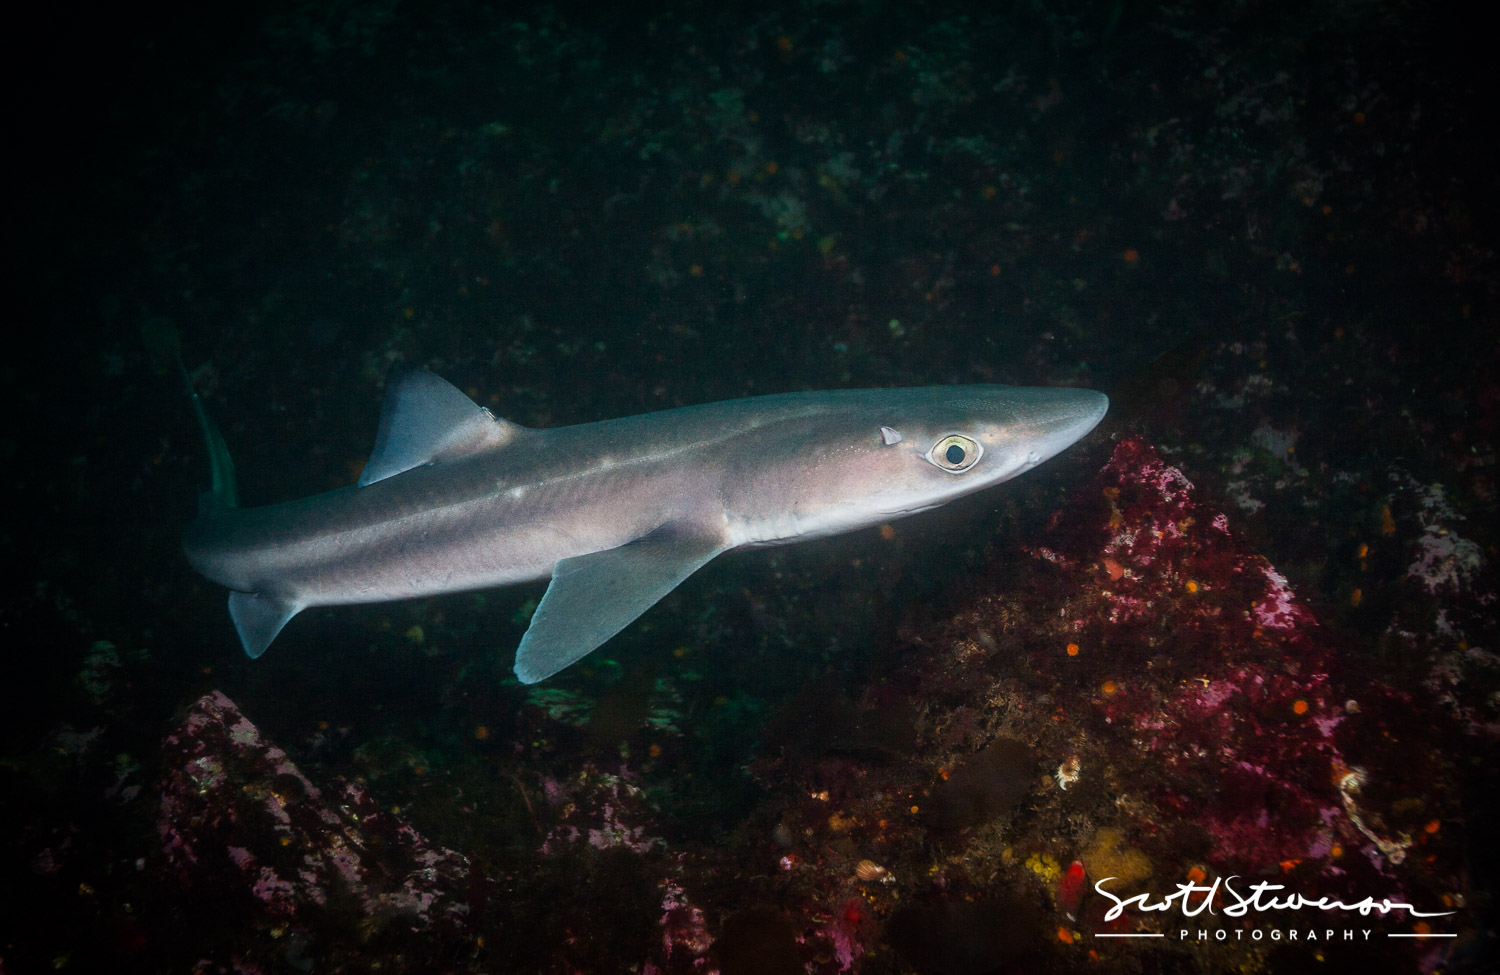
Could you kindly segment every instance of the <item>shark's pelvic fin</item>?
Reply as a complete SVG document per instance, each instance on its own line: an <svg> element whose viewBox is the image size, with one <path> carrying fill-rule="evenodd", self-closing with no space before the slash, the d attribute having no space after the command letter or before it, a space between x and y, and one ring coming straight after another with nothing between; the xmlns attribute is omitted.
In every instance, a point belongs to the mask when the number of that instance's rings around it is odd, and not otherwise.
<svg viewBox="0 0 1500 975"><path fill-rule="evenodd" d="M522 683L533 684L573 664L623 629L703 565L728 548L723 538L691 527L669 524L621 547L558 561L549 585L518 648L514 671Z"/></svg>
<svg viewBox="0 0 1500 975"><path fill-rule="evenodd" d="M262 654L289 620L301 610L302 606L266 593L231 591L228 602L230 615L246 652L253 660Z"/></svg>
<svg viewBox="0 0 1500 975"><path fill-rule="evenodd" d="M445 380L427 371L405 370L389 379L374 449L357 483L362 487L418 467L470 455L509 443L524 427L495 417Z"/></svg>

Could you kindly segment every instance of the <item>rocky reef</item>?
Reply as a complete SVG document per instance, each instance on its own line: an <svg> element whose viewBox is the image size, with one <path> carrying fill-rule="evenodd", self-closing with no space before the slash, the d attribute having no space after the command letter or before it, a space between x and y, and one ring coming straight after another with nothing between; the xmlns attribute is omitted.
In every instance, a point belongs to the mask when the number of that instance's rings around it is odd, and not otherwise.
<svg viewBox="0 0 1500 975"><path fill-rule="evenodd" d="M633 952L637 972L972 972L1068 969L1088 958L1100 972L1177 965L1274 969L1308 949L1328 958L1383 954L1390 971L1431 967L1450 944L1386 936L1460 932L1463 875L1445 826L1454 811L1444 791L1443 721L1410 714L1411 693L1361 677L1281 574L1146 441L1131 435L1117 442L1105 467L1046 522L1021 559L995 565L971 582L972 595L947 619L908 628L885 664L856 695L800 695L769 722L766 750L750 770L763 792L745 827L711 845L684 839L650 792L662 783L621 757L589 759L521 794L536 835L525 877L488 877L475 861L431 842L352 782L315 785L220 692L202 697L166 741L159 827L166 866L189 896L245 911L260 939L239 938L217 961L245 966L381 959L385 970L427 971L436 954L455 970L483 971L503 958L555 972L597 968L606 954ZM528 945L525 962L497 946L569 874L588 882L558 906L560 932L608 916L609 942L572 937ZM572 710L530 709L538 729L564 734ZM1343 902L1344 910L1268 906L1291 895Z"/></svg>

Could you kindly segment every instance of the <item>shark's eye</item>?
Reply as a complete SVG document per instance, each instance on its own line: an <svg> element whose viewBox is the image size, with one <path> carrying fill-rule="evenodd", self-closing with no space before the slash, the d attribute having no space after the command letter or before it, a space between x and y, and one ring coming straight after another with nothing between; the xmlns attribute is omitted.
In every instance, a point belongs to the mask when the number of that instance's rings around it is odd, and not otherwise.
<svg viewBox="0 0 1500 975"><path fill-rule="evenodd" d="M951 473L963 473L974 466L982 454L981 444L965 436L953 434L941 438L927 454L927 458L935 465Z"/></svg>

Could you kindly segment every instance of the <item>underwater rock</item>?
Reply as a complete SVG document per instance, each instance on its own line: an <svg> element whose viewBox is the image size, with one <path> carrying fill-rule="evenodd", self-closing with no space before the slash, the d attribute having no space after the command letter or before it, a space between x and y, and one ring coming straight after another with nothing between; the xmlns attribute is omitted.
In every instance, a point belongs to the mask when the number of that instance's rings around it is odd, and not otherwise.
<svg viewBox="0 0 1500 975"><path fill-rule="evenodd" d="M764 907L753 907L737 912L726 919L714 947L721 975L802 975L804 968L797 946L798 932L792 923L776 910Z"/></svg>
<svg viewBox="0 0 1500 975"><path fill-rule="evenodd" d="M1036 970L1040 943L1041 920L1034 906L1028 902L1003 898L981 898L921 907L903 907L891 916L887 934L894 949L923 975L988 975L1000 972Z"/></svg>
<svg viewBox="0 0 1500 975"><path fill-rule="evenodd" d="M1097 667L1096 693L1078 702L1079 712L1134 740L1131 749L1084 763L1131 779L1137 792L1160 804L1153 816L1190 820L1209 835L1206 859L1229 871L1261 869L1339 845L1357 849L1364 839L1338 811L1339 728L1351 719L1331 675L1338 663L1332 645L1284 576L1232 530L1226 515L1203 504L1189 480L1139 437L1122 439L1093 485L1057 521L1088 528L1053 532L1059 543L1036 554L1069 568L1077 588L1061 609L1087 659L1074 671Z"/></svg>
<svg viewBox="0 0 1500 975"><path fill-rule="evenodd" d="M1036 758L1030 747L1014 738L999 737L952 772L934 793L932 801L922 812L924 825L937 830L955 830L978 825L1009 814L1024 797L1032 784Z"/></svg>
<svg viewBox="0 0 1500 975"><path fill-rule="evenodd" d="M798 693L766 726L764 736L768 747L782 750L799 760L814 759L830 754L849 755L873 761L886 761L906 755L915 740L915 710L908 702L898 701L862 708L839 689L821 682Z"/></svg>
<svg viewBox="0 0 1500 975"><path fill-rule="evenodd" d="M664 885L661 907L662 912L659 924L664 961L670 964L674 962L696 966L702 963L703 957L713 944L713 938L708 929L702 910L693 904L678 884L669 882ZM648 974L661 971L652 963L648 962L645 970Z"/></svg>
<svg viewBox="0 0 1500 975"><path fill-rule="evenodd" d="M897 970L948 975L1075 968L1090 948L1140 968L1228 967L1233 946L1095 945L1094 935L1134 929L1141 913L1108 922L1095 880L1120 893L1231 875L1280 878L1315 895L1394 896L1431 910L1456 883L1442 853L1432 762L1412 760L1398 778L1393 736L1422 730L1392 687L1351 681L1335 648L1286 579L1143 440L1127 438L1092 483L1078 489L1022 558L991 569L996 581L938 625L906 630L901 648L864 688L820 686L798 696L767 726L765 753L750 770L760 794L740 828L704 845L682 837L649 787L661 780L608 754L606 735L578 734L582 756L516 784L536 834L512 872L517 908L484 907L486 938L517 970L602 971L619 958L647 974L801 970L817 975ZM350 785L322 793L220 693L201 699L168 742L160 827L169 865L204 897L259 898L263 923L288 929L273 954L251 959L271 971L307 961L322 970L329 918L384 951L393 943L473 945L464 894L472 874L462 856L429 844ZM589 910L538 918L526 912L588 894ZM1410 758L1431 755L1414 734Z"/></svg>
<svg viewBox="0 0 1500 975"><path fill-rule="evenodd" d="M334 923L379 929L385 939L418 932L424 940L440 934L459 935L465 930L471 872L465 857L429 842L401 818L381 810L358 785L346 781L325 792L308 780L282 750L268 742L227 696L217 690L198 700L163 744L165 771L157 826L169 870L198 897L223 897L227 907L243 908L247 892L268 918L301 927Z"/></svg>
<svg viewBox="0 0 1500 975"><path fill-rule="evenodd" d="M905 662L880 681L909 695L921 708L916 768L940 763L953 771L937 786L915 773L843 773L826 759L813 770L789 768L813 798L783 820L794 843L801 829L810 862L820 850L874 858L898 877L884 936L919 971L981 971L1019 967L1002 960L986 969L983 950L929 932L954 929L958 898L1018 897L1054 906L1038 951L1070 953L1110 927L1096 880L1113 892L1170 890L1182 878L1207 883L1232 875L1275 878L1312 896L1406 898L1420 910L1452 908L1464 886L1442 837L1449 816L1440 723L1412 706L1420 691L1374 680L1351 665L1285 576L1144 439L1125 437L1092 483L1080 486L1026 549L1035 561L995 563L988 583L935 628L914 620L903 632ZM945 860L934 867L900 825L916 820L940 837ZM1027 811L998 829L970 829L990 807L1010 808L1024 799ZM1190 945L1203 967L1227 963L1233 950ZM1379 922L1385 930L1406 931L1414 920L1396 911ZM1134 911L1118 923L1160 925L1162 920ZM1161 944L1110 951L1172 952ZM817 819L817 805L836 807L837 815ZM1010 792L988 783L991 776L1014 783ZM1011 749L1008 764L988 752ZM993 743L969 757L979 740Z"/></svg>
<svg viewBox="0 0 1500 975"><path fill-rule="evenodd" d="M545 837L539 852L545 855L567 855L572 847L582 843L596 850L623 848L639 855L666 848L665 840L652 833L653 814L633 774L622 765L616 772L608 772L591 763L584 765L569 782L550 781L543 790L547 804L555 810L552 827Z"/></svg>

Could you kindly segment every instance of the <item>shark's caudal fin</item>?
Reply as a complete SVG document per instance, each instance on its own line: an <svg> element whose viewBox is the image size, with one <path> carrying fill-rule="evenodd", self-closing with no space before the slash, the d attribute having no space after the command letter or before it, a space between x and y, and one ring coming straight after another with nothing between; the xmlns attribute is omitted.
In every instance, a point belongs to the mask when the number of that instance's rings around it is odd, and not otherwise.
<svg viewBox="0 0 1500 975"><path fill-rule="evenodd" d="M200 496L200 513L215 508L233 508L238 506L237 490L234 466L226 444L217 426L207 412L182 361L180 339L177 329L169 319L158 317L148 320L142 327L142 337L153 357L159 361L168 360L175 366L191 399L207 449L211 476L211 489Z"/></svg>
<svg viewBox="0 0 1500 975"><path fill-rule="evenodd" d="M211 479L210 489L199 495L199 516L238 507L237 489L234 466L223 436L203 405L181 357L180 337L175 326L169 319L159 317L148 320L142 327L142 338L160 368L175 367L191 400L207 450ZM230 615L246 652L252 658L259 657L288 620L300 609L261 594L231 591L229 598Z"/></svg>

